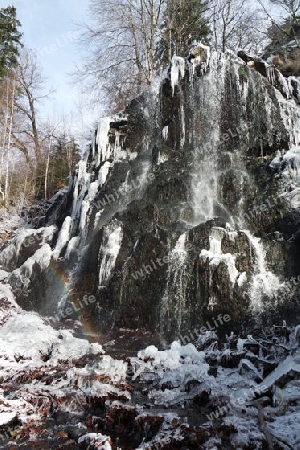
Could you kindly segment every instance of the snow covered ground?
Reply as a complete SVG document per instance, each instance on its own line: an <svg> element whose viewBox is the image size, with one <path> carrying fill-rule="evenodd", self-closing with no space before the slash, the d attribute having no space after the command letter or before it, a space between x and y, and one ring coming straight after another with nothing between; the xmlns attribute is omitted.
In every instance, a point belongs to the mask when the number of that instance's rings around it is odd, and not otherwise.
<svg viewBox="0 0 300 450"><path fill-rule="evenodd" d="M291 337L289 346L280 353L279 348L269 349L268 362L264 356L264 344L250 336L237 341L236 349L231 351L226 343L220 351L214 344L218 338L211 333L194 344L183 345L176 341L167 350L160 350L152 345L126 360L117 360L105 354L100 344L74 337L72 331L64 329L56 330L36 313L23 311L17 304L8 284L0 283L0 448L9 448L8 441L18 448L32 448L21 445L28 443L41 446L33 448L124 449L136 448L140 450L188 448L219 449L225 448L258 449L266 448L266 437L263 429L258 426L258 399L263 397L265 423L278 449L299 449L300 398L299 391L300 356L298 350L292 350L295 346L295 339ZM268 376L264 377L264 364L268 365L273 357L274 369ZM217 367L217 373L211 374L211 367ZM59 441L65 447L55 447Z"/></svg>

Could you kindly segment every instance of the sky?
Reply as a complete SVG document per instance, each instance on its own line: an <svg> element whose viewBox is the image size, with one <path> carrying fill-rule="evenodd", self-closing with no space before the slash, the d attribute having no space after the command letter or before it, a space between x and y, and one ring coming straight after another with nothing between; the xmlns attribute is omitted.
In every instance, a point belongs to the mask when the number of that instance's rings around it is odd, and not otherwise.
<svg viewBox="0 0 300 450"><path fill-rule="evenodd" d="M0 7L6 7L13 4L16 8L17 12L17 17L20 21L22 25L21 31L23 32L22 42L28 47L36 51L41 66L46 80L46 84L45 88L48 90L55 90L51 101L47 100L42 110L44 116L51 115L54 111L58 114L76 113L76 108L75 104L79 99L79 88L71 84L70 72L74 69L76 63L79 63L83 56L83 52L76 43L78 41L79 29L76 24L87 19L89 0L0 0Z"/></svg>

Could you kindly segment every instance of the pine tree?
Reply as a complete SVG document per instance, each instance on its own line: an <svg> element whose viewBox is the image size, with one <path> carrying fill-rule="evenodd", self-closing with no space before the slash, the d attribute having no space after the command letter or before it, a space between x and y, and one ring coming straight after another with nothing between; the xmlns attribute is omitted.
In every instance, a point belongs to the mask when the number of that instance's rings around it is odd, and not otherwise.
<svg viewBox="0 0 300 450"><path fill-rule="evenodd" d="M16 17L16 8L12 6L8 6L7 8L1 8L0 11L0 79L2 79L10 70L16 66L19 54L19 49L22 45L20 41L22 34L18 29L21 25L20 21Z"/></svg>
<svg viewBox="0 0 300 450"><path fill-rule="evenodd" d="M156 52L156 56L157 66L165 65L170 62L173 55L186 56L189 52L189 50L194 41L199 41L204 40L210 33L208 22L203 13L207 10L207 0L168 0L164 13L161 35Z"/></svg>
<svg viewBox="0 0 300 450"><path fill-rule="evenodd" d="M48 198L52 196L60 189L67 185L67 179L72 173L76 165L80 158L80 153L78 145L73 136L68 136L63 133L57 137L51 148L49 172L48 194ZM44 191L42 186L37 196L40 198L44 198Z"/></svg>

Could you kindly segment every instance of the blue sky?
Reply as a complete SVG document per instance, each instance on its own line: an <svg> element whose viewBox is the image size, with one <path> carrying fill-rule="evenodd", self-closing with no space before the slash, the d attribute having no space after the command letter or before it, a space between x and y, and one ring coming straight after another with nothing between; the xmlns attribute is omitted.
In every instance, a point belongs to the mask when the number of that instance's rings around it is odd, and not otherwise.
<svg viewBox="0 0 300 450"><path fill-rule="evenodd" d="M78 88L71 85L69 73L72 71L76 62L80 62L82 55L76 41L78 37L78 28L75 24L87 19L89 0L0 0L0 7L6 7L13 4L17 10L17 16L22 25L23 39L23 43L28 47L37 51L39 61L43 69L43 73L47 80L47 90L54 89L53 101L48 101L43 110L44 114L51 113L54 109L60 114L75 111L75 106L74 101L78 101Z"/></svg>

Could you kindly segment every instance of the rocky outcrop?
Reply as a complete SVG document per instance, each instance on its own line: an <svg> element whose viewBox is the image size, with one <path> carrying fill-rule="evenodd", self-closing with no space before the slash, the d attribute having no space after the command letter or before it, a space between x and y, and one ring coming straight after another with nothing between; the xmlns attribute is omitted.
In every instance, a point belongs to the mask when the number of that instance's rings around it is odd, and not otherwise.
<svg viewBox="0 0 300 450"><path fill-rule="evenodd" d="M272 64L281 72L283 76L289 78L292 84L298 85L298 79L300 75L300 65L299 61L300 55L300 50L299 46L300 38L300 20L299 23L295 23L292 27L283 24L282 28L285 32L280 32L277 28L276 31L277 36L274 36L270 44L266 48L263 55L263 59L268 61L268 63Z"/></svg>
<svg viewBox="0 0 300 450"><path fill-rule="evenodd" d="M298 152L300 121L299 108L284 77L275 69L264 65L265 73L244 65L241 60L230 55L211 54L208 47L200 45L189 59L175 57L161 84L159 93L147 93L132 102L122 114L101 120L90 152L79 164L69 190L51 206L51 211L46 214L46 223L59 223L60 231L53 241L51 259L48 268L34 269L24 292L31 306L39 310L36 284L47 286L43 304L48 312L54 309L52 284L61 319L71 304L81 304L75 318L86 319L94 329L104 332L114 327L143 328L161 333L168 339L177 338L202 327L208 322L220 332L226 333L241 326L252 328L254 323L251 318L264 311L261 320L268 320L276 310L276 320L282 320L280 305L287 302L283 295L286 278L298 276L300 269L297 256L299 245L297 234L299 228L298 203L290 200L290 192L297 192L299 180ZM84 304L80 300L86 295L96 297L96 302ZM285 157L290 148L294 148L294 159ZM64 288L53 278L62 275ZM295 309L294 319L298 320L299 308Z"/></svg>

